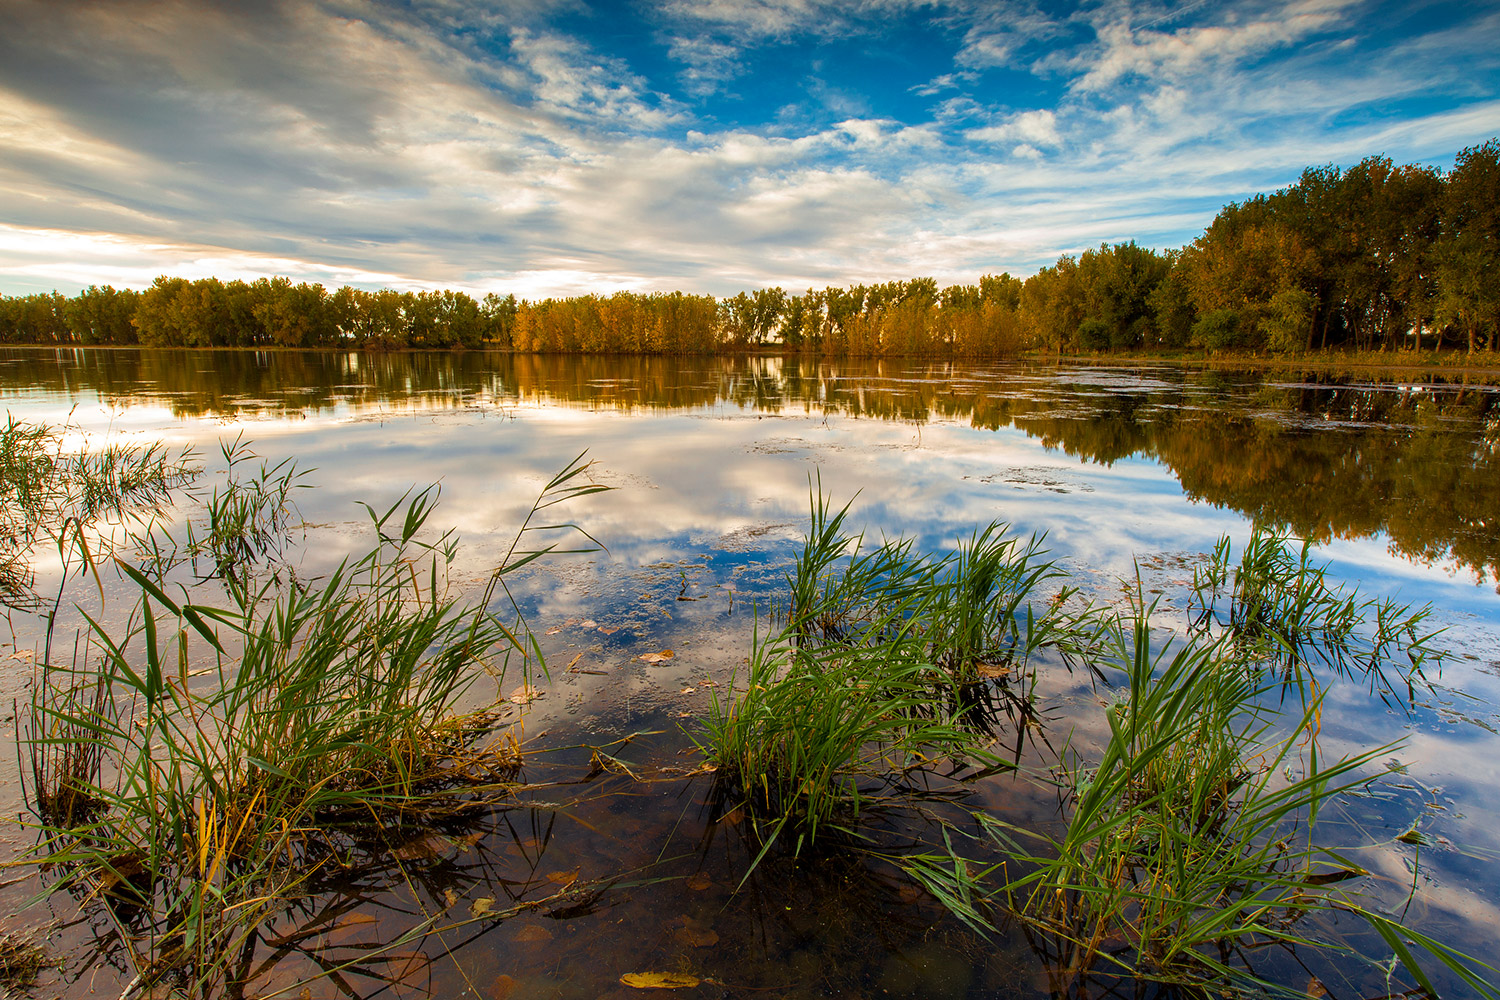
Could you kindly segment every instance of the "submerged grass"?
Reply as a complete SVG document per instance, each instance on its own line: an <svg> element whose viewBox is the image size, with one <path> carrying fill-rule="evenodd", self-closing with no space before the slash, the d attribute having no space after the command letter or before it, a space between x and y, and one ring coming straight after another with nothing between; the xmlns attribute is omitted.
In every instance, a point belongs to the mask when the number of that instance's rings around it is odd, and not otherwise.
<svg viewBox="0 0 1500 1000"><path fill-rule="evenodd" d="M521 757L515 738L494 732L496 698L471 699L470 688L487 675L498 685L512 655L531 661L538 651L519 619L504 620L488 607L505 574L552 549L512 550L477 603L465 602L449 589L447 571L457 552L451 534L425 540L436 492L427 491L370 516L375 541L366 553L313 582L278 573L224 575L228 604L194 604L185 590L175 599L157 578L121 561L120 570L141 592L131 626L121 636L93 619L86 652L69 668L44 663L32 706L30 795L39 819L35 862L54 875L47 892L68 891L114 921L138 971L136 987L164 981L194 997L236 995L252 967L260 929L287 897L320 871L350 864L363 853L383 851L419 830L506 797ZM587 468L576 459L548 484L531 512L603 489L579 480ZM213 506L233 506L243 494L215 490ZM277 503L277 491L264 491L260 503ZM544 529L528 517L521 534Z"/></svg>

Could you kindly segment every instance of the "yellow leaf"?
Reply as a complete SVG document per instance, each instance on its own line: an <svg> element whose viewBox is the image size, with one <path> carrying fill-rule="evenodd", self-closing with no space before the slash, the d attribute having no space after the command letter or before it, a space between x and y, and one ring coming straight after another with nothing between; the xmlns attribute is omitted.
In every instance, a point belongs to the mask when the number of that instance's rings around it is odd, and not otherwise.
<svg viewBox="0 0 1500 1000"><path fill-rule="evenodd" d="M476 916L481 916L490 913L495 901L493 897L481 897L475 899L471 905L471 912Z"/></svg>
<svg viewBox="0 0 1500 1000"><path fill-rule="evenodd" d="M697 987L700 981L696 977L678 973L656 973L628 973L621 976L619 981L624 985L639 989L657 988L662 989L675 989Z"/></svg>

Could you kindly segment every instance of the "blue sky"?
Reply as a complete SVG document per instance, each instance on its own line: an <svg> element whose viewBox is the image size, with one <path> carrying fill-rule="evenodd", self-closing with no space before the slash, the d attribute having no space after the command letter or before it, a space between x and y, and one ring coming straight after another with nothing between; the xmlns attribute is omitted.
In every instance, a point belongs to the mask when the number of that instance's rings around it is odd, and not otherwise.
<svg viewBox="0 0 1500 1000"><path fill-rule="evenodd" d="M1351 164L1370 154L1448 167L1459 150L1500 134L1500 0L1434 4L1401 0L1100 0L1084 3L887 0L664 0L656 3L450 0L278 2L271 0L6 0L7 30L0 33L0 293L76 289L94 282L141 288L159 274L253 278L277 273L325 284L511 292L528 297L623 289L725 293L778 284L791 290L928 275L948 283L1006 270L1022 276L1086 246L1131 239L1160 249L1190 242L1223 203L1292 182L1307 164Z"/></svg>

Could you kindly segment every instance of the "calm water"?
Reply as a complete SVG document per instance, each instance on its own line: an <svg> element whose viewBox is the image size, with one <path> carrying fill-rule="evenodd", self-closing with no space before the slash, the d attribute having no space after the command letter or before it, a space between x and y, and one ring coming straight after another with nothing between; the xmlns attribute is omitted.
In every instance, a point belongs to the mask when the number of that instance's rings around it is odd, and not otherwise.
<svg viewBox="0 0 1500 1000"><path fill-rule="evenodd" d="M358 955L454 899L532 899L568 880L633 872L586 913L535 914L429 939L313 987L313 994L594 997L611 993L621 972L686 970L715 981L698 991L728 996L750 987L778 996L1043 996L1061 980L1018 929L980 942L898 878L867 863L769 864L736 895L746 858L733 823L712 823L679 727L747 655L757 607L774 595L807 521L809 487L817 480L871 537L903 535L934 551L993 519L1046 536L1049 550L1097 600L1117 600L1138 567L1164 626L1180 627L1188 563L1226 533L1242 545L1254 519L1285 524L1315 542L1337 578L1368 594L1432 603L1454 657L1411 713L1389 708L1355 684L1332 689L1324 713L1324 752L1351 753L1401 739L1379 790L1326 823L1328 846L1355 846L1377 894L1421 929L1483 954L1500 926L1500 773L1500 397L1493 389L1138 368L918 365L779 361L152 352L0 351L0 398L15 417L72 426L79 438L193 445L211 474L220 464L219 443L241 433L267 461L293 456L317 487L298 496L300 571L320 572L368 540L361 501L380 507L436 482L442 490L435 522L459 531L465 579L478 579L498 561L543 481L585 450L594 480L617 488L568 510L608 551L564 558L528 576L517 590L554 668L543 697L526 710L525 735L541 750L641 736L613 751L646 781L612 775L535 793L537 807L508 809L411 849L308 902L279 929L297 943L264 949L261 994ZM13 927L60 920L59 946L73 950L58 990L116 994L131 973L109 930L54 904L16 917ZM1047 730L1024 751L1037 764L1069 737L1085 748L1101 731L1100 693L1059 667L1043 677ZM1380 968L1277 953L1262 958L1265 973L1300 989L1314 972L1337 998L1386 993ZM969 803L1033 826L1057 823L1057 801L1022 780L983 781ZM23 694L36 623L14 613L2 693ZM552 749L527 767L530 781L574 781L586 773L588 750ZM922 832L910 816L875 822L893 845ZM1430 842L1420 850L1393 839L1416 820ZM5 776L8 814L20 812L13 763ZM35 888L19 881L0 890L13 906ZM676 656L653 666L638 657L670 647ZM1384 957L1376 942L1355 939L1372 959Z"/></svg>

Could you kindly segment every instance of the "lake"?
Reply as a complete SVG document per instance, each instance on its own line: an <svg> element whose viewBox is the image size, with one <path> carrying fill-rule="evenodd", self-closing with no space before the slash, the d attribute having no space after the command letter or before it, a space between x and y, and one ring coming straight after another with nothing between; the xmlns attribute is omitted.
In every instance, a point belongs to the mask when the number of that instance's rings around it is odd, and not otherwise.
<svg viewBox="0 0 1500 1000"><path fill-rule="evenodd" d="M1500 918L1500 572L1500 391L1479 385L1196 370L1176 366L994 365L550 356L8 349L0 352L0 396L13 418L67 427L68 443L151 442L194 449L210 485L237 436L264 462L294 459L310 488L297 491L286 557L304 579L326 574L369 539L367 504L380 511L435 483L440 497L430 523L454 529L460 546L454 579L476 591L505 554L543 484L579 454L591 482L612 488L569 504L561 516L599 542L599 551L549 556L511 583L551 672L508 709L531 750L516 799L308 888L245 959L249 994L266 996L336 966L307 996L626 997L620 974L652 970L695 975L695 995L998 997L1054 995L1076 989L1071 971L1019 924L981 938L891 868L862 857L770 858L748 879L742 820L717 814L683 728L729 688L780 599L819 489L872 541L901 536L934 553L996 519L1021 536L1037 535L1087 600L1122 606L1138 582L1159 628L1182 630L1193 569L1225 534L1239 551L1258 521L1311 540L1334 583L1431 607L1449 655L1408 703L1378 699L1359 678L1328 681L1319 750L1331 758L1394 744L1361 773L1376 779L1318 826L1320 840L1356 855L1373 901L1414 928L1484 957ZM1057 659L1038 672L1039 720L999 739L1033 768L962 783L963 806L1044 831L1061 823L1058 791L1034 779L1067 752L1095 753L1112 693ZM5 921L10 929L50 925L54 950L67 958L44 987L60 995L119 994L135 973L117 929L96 907L58 895ZM1274 947L1248 958L1266 979L1317 998L1384 995L1389 949L1354 921L1327 916L1317 932L1344 936L1362 956L1333 958ZM381 948L445 909L524 905L578 879L610 882L584 906L534 909ZM24 703L41 637L38 615L13 610L1 692ZM888 846L933 837L932 819L956 808L947 788L923 811L871 817L871 837ZM110 626L131 610L107 572L102 608L92 585L75 579L64 593ZM24 815L14 759L3 773L6 815ZM13 910L38 889L35 879L11 878L0 893ZM56 558L36 555L37 593L58 590ZM59 631L70 649L82 621L65 611ZM32 836L13 824L6 849L13 858ZM499 696L516 694L519 673L506 677Z"/></svg>

